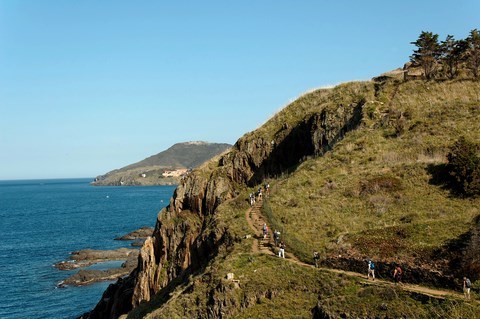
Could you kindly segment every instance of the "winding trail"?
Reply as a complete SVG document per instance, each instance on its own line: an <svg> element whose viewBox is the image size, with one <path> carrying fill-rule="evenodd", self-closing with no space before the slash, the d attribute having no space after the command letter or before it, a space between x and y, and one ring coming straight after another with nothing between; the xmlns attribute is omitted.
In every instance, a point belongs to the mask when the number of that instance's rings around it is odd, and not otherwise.
<svg viewBox="0 0 480 319"><path fill-rule="evenodd" d="M362 274L355 272L338 269L319 267L318 270L344 275L357 278L365 285L371 285L389 287L398 287L403 290L424 295L438 299L444 299L448 298L465 300L463 294L455 291L430 288L418 285L404 283L397 285L393 282L376 278L375 282L366 278L366 274ZM253 239L252 250L253 253L260 253L276 257L274 244L272 238L272 232L270 228L268 231L268 235L266 239L263 238L262 227L264 223L269 224L263 215L261 209L262 205L262 201L257 201L253 206L246 211L245 216L249 226L254 233ZM299 260L296 256L289 252L288 253L288 246L285 255L287 261L305 267L315 268L313 264L308 264ZM480 302L472 299L471 301Z"/></svg>

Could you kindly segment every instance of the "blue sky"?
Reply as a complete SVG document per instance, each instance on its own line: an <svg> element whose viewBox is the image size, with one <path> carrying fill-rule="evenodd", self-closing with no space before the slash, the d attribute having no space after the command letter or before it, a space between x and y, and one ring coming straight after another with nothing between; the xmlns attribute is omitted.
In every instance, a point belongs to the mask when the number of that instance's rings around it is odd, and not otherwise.
<svg viewBox="0 0 480 319"><path fill-rule="evenodd" d="M0 0L0 179L91 177L136 162L166 149L175 143L196 140L233 143L244 134L257 128L281 108L307 90L352 80L366 80L383 72L403 66L413 51L411 42L416 40L421 31L437 32L442 40L449 34L465 39L471 29L480 28L480 0L437 1L281 1L128 1Z"/></svg>

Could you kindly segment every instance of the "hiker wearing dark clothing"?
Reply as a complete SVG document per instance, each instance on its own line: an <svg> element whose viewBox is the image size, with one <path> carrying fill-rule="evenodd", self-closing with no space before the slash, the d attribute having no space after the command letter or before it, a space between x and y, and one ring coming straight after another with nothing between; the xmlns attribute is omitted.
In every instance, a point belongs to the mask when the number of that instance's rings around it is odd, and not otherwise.
<svg viewBox="0 0 480 319"><path fill-rule="evenodd" d="M260 187L256 194L259 202L260 201L262 200L262 190Z"/></svg>
<svg viewBox="0 0 480 319"><path fill-rule="evenodd" d="M465 298L465 299L470 300L470 296L471 282L469 278L465 277L463 279L463 290Z"/></svg>
<svg viewBox="0 0 480 319"><path fill-rule="evenodd" d="M274 234L273 232L274 243L277 248L280 240L280 232L275 229Z"/></svg>
<svg viewBox="0 0 480 319"><path fill-rule="evenodd" d="M320 257L318 252L316 251L314 251L313 254L313 258L315 265L316 268L320 267L319 266L319 259Z"/></svg>
<svg viewBox="0 0 480 319"><path fill-rule="evenodd" d="M395 283L401 283L402 279L403 272L400 266L398 265L397 265L394 270L393 276L395 281Z"/></svg>
<svg viewBox="0 0 480 319"><path fill-rule="evenodd" d="M375 278L375 265L373 261L369 260L368 259L368 264L367 281L371 275L374 282Z"/></svg>

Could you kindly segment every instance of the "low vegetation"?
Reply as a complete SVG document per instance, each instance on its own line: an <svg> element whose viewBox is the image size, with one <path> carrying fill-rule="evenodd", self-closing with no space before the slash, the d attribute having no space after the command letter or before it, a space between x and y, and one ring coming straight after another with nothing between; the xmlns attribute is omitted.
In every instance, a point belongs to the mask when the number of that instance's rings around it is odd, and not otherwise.
<svg viewBox="0 0 480 319"><path fill-rule="evenodd" d="M312 263L312 251L320 251L323 262L340 256L359 261L372 257L380 266L396 262L408 267L424 267L425 271L443 271L434 264L445 266L450 260L434 256L447 256L442 251L451 249L453 241L465 246L467 235L474 230L479 214L479 198L459 196L444 184L436 182L436 171L447 168L450 153L458 153L456 146L461 135L470 140L480 140L480 83L473 81L424 82L420 81L403 82L388 80L380 89L370 82L345 84L334 89L313 92L297 100L258 130L249 134L249 138L272 138L285 125L296 125L310 112L317 112L327 107L352 104L359 99L366 99L363 122L360 128L349 133L330 151L322 156L304 159L293 171L267 178L271 186L271 196L262 203L271 230L279 229L289 251L305 262ZM367 286L355 278L331 274L289 263L272 257L251 254L252 239L244 236L251 233L244 217L248 206L248 195L256 188L239 188L240 196L218 207L217 219L235 235L235 246L214 260L202 275L190 279L193 288L179 296L177 301L152 312L147 318L160 318L168 313L172 318L181 318L199 313L212 313L215 304L225 305L216 311L229 318L323 318L326 314L334 318L378 317L383 318L476 318L479 309L476 304L470 304L454 298L445 300L432 298L388 286ZM239 281L239 289L224 279L230 271ZM475 159L479 151L469 143L467 155ZM379 275L389 277L389 269L380 269ZM477 280L476 273L467 274ZM461 292L460 281L456 289Z"/></svg>
<svg viewBox="0 0 480 319"><path fill-rule="evenodd" d="M467 135L470 140L480 140L480 107L479 84L471 81L451 82L427 82L415 81L399 83L393 81L385 85L386 92L396 92L388 98L384 97L390 93L378 92L383 102L373 99L369 101L364 127L348 134L331 152L322 157L310 159L302 163L294 173L272 180L273 192L266 209L272 225L284 233L291 248L307 261L314 249L336 253L356 247L360 256L399 260L411 258L412 251L427 251L440 247L448 240L468 231L474 218L479 214L478 199L467 200L450 195L449 190L431 183L432 175L428 169L433 165L446 165L448 152L460 135ZM401 114L404 121L402 134L398 134L395 121L388 119L392 113ZM471 146L469 155L475 163L475 149ZM394 249L381 249L397 242Z"/></svg>
<svg viewBox="0 0 480 319"><path fill-rule="evenodd" d="M469 196L475 196L480 194L480 157L478 156L479 150L479 146L472 142L467 140L462 136L458 141L453 144L447 156L448 160L448 172L452 178L452 187L455 192Z"/></svg>
<svg viewBox="0 0 480 319"><path fill-rule="evenodd" d="M285 125L294 126L302 122L306 115L328 108L353 105L360 100L364 100L362 125L349 133L322 156L306 158L292 170L266 179L271 185L271 196L263 202L263 211L271 230L278 228L289 252L295 254L300 260L312 264L312 251L319 251L324 265L339 257L359 263L368 258L375 260L379 268L378 276L388 281L391 263L396 262L406 267L406 281L413 277L413 268L417 267L426 273L448 272L448 263L458 257L458 253L469 246L480 215L478 196L459 196L448 184L441 182L449 166L457 165L453 158L461 155L475 161L478 149L465 141L480 141L480 83L472 80L433 82L413 81L405 82L391 79L379 86L372 82L344 84L333 89L316 91L305 95L287 107L258 130L242 138L273 139ZM456 298L433 298L388 285L367 285L357 278L317 270L270 256L252 253L253 238L244 215L249 207L248 194L257 189L238 185L239 196L220 205L215 215L219 227L228 229L233 237L232 245L224 248L201 272L193 274L185 281L131 312L128 318L262 318L472 318L476 318L479 310L478 303L466 303ZM210 162L201 167L203 174L225 174L215 162ZM479 267L474 253L466 254L472 279L478 279L473 272ZM234 281L225 279L228 273L234 273ZM436 288L446 289L440 282ZM462 292L459 281L456 290ZM435 282L425 283L435 286Z"/></svg>

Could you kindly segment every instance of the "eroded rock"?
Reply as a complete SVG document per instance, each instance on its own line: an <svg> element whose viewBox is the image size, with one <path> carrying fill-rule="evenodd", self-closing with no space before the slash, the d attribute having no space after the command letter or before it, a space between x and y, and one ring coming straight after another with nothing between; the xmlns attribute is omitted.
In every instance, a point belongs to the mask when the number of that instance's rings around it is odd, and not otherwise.
<svg viewBox="0 0 480 319"><path fill-rule="evenodd" d="M123 236L115 238L115 240L130 240L145 239L153 234L154 228L150 227L143 227L141 228L133 231Z"/></svg>
<svg viewBox="0 0 480 319"><path fill-rule="evenodd" d="M62 261L55 264L54 267L60 270L69 270L81 268L90 266L97 263L109 261L122 260L127 260L130 254L138 254L138 249L120 248L115 250L98 250L88 249L72 252L70 256L68 261Z"/></svg>

